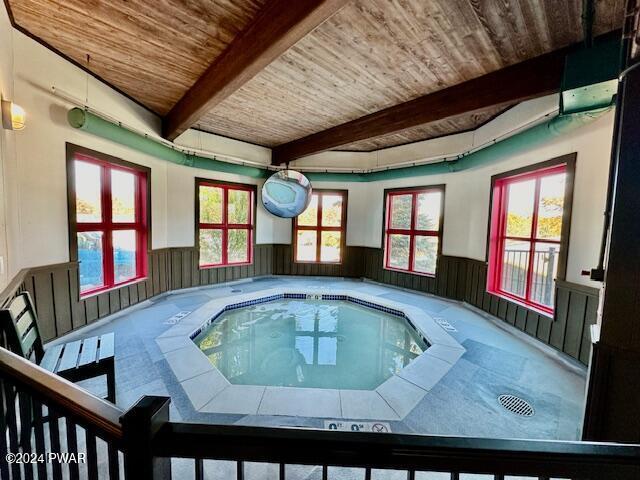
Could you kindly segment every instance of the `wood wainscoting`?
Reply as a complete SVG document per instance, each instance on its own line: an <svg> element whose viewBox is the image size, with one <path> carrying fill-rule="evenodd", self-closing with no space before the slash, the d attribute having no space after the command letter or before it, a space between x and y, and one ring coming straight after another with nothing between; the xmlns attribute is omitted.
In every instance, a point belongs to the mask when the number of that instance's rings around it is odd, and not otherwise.
<svg viewBox="0 0 640 480"><path fill-rule="evenodd" d="M256 245L254 252L254 264L250 266L225 267L199 270L197 263L197 250L193 247L170 248L153 250L149 253L148 274L147 279L84 298L79 297L78 262L70 262L22 270L17 281L10 284L0 296L0 305L22 291L28 291L33 299L37 313L41 335L45 342L59 337L71 331L90 324L99 319L162 293L172 290L219 283L256 276L271 274L272 252L272 245Z"/></svg>
<svg viewBox="0 0 640 480"><path fill-rule="evenodd" d="M346 246L342 264L324 264L308 262L293 262L293 246L289 244L275 244L273 247L273 274L279 275L329 276L358 278L363 276L363 255L364 247L352 246Z"/></svg>
<svg viewBox="0 0 640 480"><path fill-rule="evenodd" d="M78 292L78 263L71 262L23 270L0 296L0 304L25 289L31 293L38 315L43 341L49 341L144 300L168 291L227 282L265 275L329 276L370 279L377 282L465 302L497 317L543 342L567 354L585 364L589 362L591 345L588 328L595 322L599 290L566 282L556 282L556 306L555 319L486 292L487 267L485 262L466 258L442 255L438 261L437 275L432 277L392 271L383 268L383 250L378 248L347 246L343 264L293 263L292 246L287 244L257 244L254 251L254 263L250 265L201 269L198 265L197 249L193 247L166 248L150 251L149 274L146 280L81 299Z"/></svg>
<svg viewBox="0 0 640 480"><path fill-rule="evenodd" d="M364 248L364 277L386 284L420 291L465 302L495 316L537 339L565 353L586 365L589 361L591 349L590 326L596 322L599 293L598 289L563 281L556 281L556 310L553 318L487 292L486 286L487 272L486 262L472 259L443 255L439 257L436 277L430 277L392 271L383 268L383 250L375 248Z"/></svg>

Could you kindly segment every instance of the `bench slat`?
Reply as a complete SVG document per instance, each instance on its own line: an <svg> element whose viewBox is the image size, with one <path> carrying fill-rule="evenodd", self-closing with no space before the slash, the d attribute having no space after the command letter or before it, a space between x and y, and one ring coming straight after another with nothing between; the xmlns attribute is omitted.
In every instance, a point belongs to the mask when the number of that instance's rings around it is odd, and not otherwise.
<svg viewBox="0 0 640 480"><path fill-rule="evenodd" d="M32 312L28 308L20 317L16 323L16 329L18 333L20 339L22 339L27 331L31 328L31 326L35 324L35 319Z"/></svg>
<svg viewBox="0 0 640 480"><path fill-rule="evenodd" d="M26 355L30 355L33 349L34 342L36 341L37 335L37 330L33 327L21 341L22 348Z"/></svg>
<svg viewBox="0 0 640 480"><path fill-rule="evenodd" d="M63 344L59 344L51 347L46 350L42 360L40 364L41 367L51 372L55 372L55 370L63 348L64 346Z"/></svg>
<svg viewBox="0 0 640 480"><path fill-rule="evenodd" d="M91 337L84 340L83 342L78 364L78 367L86 365L95 362L97 358L98 337Z"/></svg>
<svg viewBox="0 0 640 480"><path fill-rule="evenodd" d="M21 312L23 312L28 306L26 300L26 295L19 295L11 301L9 308L10 313L13 320L17 319Z"/></svg>
<svg viewBox="0 0 640 480"><path fill-rule="evenodd" d="M62 372L76 367L82 341L78 340L67 344L64 347L64 351L58 367L56 371L58 372Z"/></svg>
<svg viewBox="0 0 640 480"><path fill-rule="evenodd" d="M114 333L112 332L102 335L100 338L100 343L99 360L103 360L114 356Z"/></svg>

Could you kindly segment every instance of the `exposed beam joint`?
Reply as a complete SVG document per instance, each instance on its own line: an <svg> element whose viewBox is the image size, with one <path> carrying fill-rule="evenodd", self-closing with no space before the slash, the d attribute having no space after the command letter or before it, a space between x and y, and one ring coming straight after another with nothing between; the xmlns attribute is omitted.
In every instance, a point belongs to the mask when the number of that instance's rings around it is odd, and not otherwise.
<svg viewBox="0 0 640 480"><path fill-rule="evenodd" d="M171 141L197 122L206 113L232 94L306 35L342 8L350 0L269 0L264 6L250 25L234 39L221 55L217 58L163 119L163 136Z"/></svg>
<svg viewBox="0 0 640 480"><path fill-rule="evenodd" d="M573 47L568 47L539 56L482 76L379 111L354 120L275 147L272 157L275 165L292 161L302 157L359 141L393 133L459 115L485 109L490 107L506 105L558 92L560 88L566 55Z"/></svg>

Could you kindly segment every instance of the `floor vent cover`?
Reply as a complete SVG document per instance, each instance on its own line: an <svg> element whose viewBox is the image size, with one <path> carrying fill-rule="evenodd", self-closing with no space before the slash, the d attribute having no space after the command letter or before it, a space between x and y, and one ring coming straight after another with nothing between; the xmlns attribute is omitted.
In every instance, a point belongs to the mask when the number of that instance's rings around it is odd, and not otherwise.
<svg viewBox="0 0 640 480"><path fill-rule="evenodd" d="M243 290L239 289L235 288L237 289L233 289L232 288L231 293L241 293L242 291Z"/></svg>
<svg viewBox="0 0 640 480"><path fill-rule="evenodd" d="M499 401L503 408L517 415L527 417L532 417L535 413L533 408L531 404L525 400L519 397L513 395L507 394L503 394L498 397L498 401Z"/></svg>

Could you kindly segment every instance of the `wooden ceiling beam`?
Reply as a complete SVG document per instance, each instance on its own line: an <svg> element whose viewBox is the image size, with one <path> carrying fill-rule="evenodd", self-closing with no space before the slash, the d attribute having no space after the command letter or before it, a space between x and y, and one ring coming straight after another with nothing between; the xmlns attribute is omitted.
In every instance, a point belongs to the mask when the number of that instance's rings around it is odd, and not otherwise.
<svg viewBox="0 0 640 480"><path fill-rule="evenodd" d="M560 88L566 54L574 47L567 47L522 62L476 78L382 110L342 124L275 147L272 154L272 164L277 165L289 162L302 157L359 141L393 133L458 115L494 107L511 104L557 92Z"/></svg>
<svg viewBox="0 0 640 480"><path fill-rule="evenodd" d="M232 94L306 35L344 6L350 0L269 0L260 11L253 22L231 42L163 119L163 136L171 141L194 124L207 112Z"/></svg>

